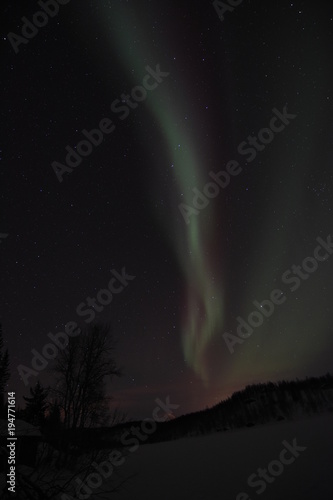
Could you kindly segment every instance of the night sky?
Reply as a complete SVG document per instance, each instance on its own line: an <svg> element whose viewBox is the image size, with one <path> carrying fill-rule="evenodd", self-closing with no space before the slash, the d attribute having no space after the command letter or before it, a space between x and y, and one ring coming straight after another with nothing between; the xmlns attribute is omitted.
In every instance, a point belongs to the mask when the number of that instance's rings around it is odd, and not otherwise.
<svg viewBox="0 0 333 500"><path fill-rule="evenodd" d="M333 249L318 246L332 235L333 83L332 41L333 7L327 2L245 0L220 17L212 1L68 1L31 39L21 40L24 15L29 21L41 8L37 2L5 2L3 10L2 48L1 223L1 317L4 339L10 354L12 372L7 391L16 391L18 401L38 379L45 385L53 382L52 373L42 370L25 385L17 369L20 364L31 368L32 348L41 353L50 333L62 332L69 321L84 327L89 319L109 324L118 341L115 357L125 376L108 384L108 394L130 417L150 417L157 397L179 405L177 415L211 406L248 384L320 375L332 370L333 338L332 332ZM88 297L95 298L122 269L132 277L123 288L119 280L111 282L117 290L110 303L89 314ZM239 320L262 309L250 319L259 324L247 338L236 337ZM91 137L97 145L78 144L102 124L107 132ZM265 318L265 302L276 289L274 312ZM67 145L70 149L75 168L66 165ZM218 176L222 185L209 184L223 170L230 173ZM202 196L204 188L213 197Z"/></svg>

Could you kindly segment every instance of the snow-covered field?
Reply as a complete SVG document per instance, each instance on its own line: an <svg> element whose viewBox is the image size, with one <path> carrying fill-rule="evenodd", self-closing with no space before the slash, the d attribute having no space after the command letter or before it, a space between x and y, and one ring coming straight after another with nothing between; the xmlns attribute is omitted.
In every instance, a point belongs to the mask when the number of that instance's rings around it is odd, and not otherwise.
<svg viewBox="0 0 333 500"><path fill-rule="evenodd" d="M177 441L143 446L128 456L125 463L116 470L122 478L135 475L125 483L119 491L106 496L115 500L132 500L136 499L153 500L222 500L226 499L239 500L255 499L272 500L333 500L333 413L292 422L283 422L194 438L182 439ZM259 495L260 485L250 487L247 482L250 474L257 474L259 468L265 469L274 460L279 460L280 453L285 447L283 440L292 445L295 438L298 446L307 448L303 451L295 453L298 457L281 471L276 463L270 466L281 475L274 477L269 475L270 484L266 484L266 490ZM292 455L289 451L282 455L286 461L292 461ZM111 477L114 485L115 477L113 473Z"/></svg>

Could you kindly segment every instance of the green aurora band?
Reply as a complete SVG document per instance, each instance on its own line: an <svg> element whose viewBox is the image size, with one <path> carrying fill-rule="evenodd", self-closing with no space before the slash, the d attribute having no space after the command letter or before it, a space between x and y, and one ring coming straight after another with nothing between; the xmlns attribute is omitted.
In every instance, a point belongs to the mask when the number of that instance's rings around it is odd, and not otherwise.
<svg viewBox="0 0 333 500"><path fill-rule="evenodd" d="M177 90L171 95L167 88L173 82L166 80L148 95L144 106L148 106L155 121L159 124L169 158L167 165L172 164L175 177L178 202L175 202L166 217L172 220L171 231L167 230L168 235L172 234L172 244L185 280L185 298L182 310L181 327L182 346L186 363L208 385L209 375L205 355L214 336L222 331L224 315L223 308L224 299L221 290L221 280L216 269L220 266L213 257L215 253L214 242L214 215L212 203L201 214L190 216L190 223L186 224L177 206L181 202L192 207L193 192L192 188L196 186L200 189L208 180L203 175L203 160L199 161L200 155L195 146L198 142L197 138L190 134L186 123L181 125L181 118L185 113L175 100L183 103L187 100L181 89L189 88L184 81L177 83ZM135 18L129 18L129 12L124 10L119 4L112 9L112 19L108 21L108 30L113 39L113 48L123 62L126 70L132 78L143 73L147 59L142 52L150 52L149 59L154 61L153 49L148 41L144 41L143 30L139 34L139 24ZM140 44L132 44L135 39L140 40ZM162 65L161 71L169 70ZM158 63L158 54L154 65ZM139 81L133 81L135 86Z"/></svg>

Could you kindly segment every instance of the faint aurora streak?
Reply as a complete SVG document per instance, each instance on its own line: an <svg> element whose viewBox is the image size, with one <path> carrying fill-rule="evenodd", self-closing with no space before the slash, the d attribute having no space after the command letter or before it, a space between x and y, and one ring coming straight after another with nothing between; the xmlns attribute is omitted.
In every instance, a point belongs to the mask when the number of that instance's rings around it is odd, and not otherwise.
<svg viewBox="0 0 333 500"><path fill-rule="evenodd" d="M205 354L214 336L221 333L224 319L224 302L220 279L221 258L216 262L217 252L215 248L216 242L213 204L209 205L202 214L191 216L190 225L185 223L178 210L166 215L166 226L171 219L171 229L166 232L173 235L172 244L185 280L185 296L182 306L181 329L181 338L185 362L208 385L209 377ZM178 81L176 91L170 95L166 87L168 83L161 84L156 91L150 93L145 104L150 110L154 119L158 122L169 157L166 165L172 164L176 182L169 187L174 191L175 184L177 189L177 199L192 207L193 187L204 185L204 161L199 159L202 154L198 152L199 138L188 132L189 127L181 119L185 112L176 102L186 102L187 98L183 90L191 87L184 81ZM112 11L112 19L107 20L107 28L113 39L113 48L121 59L126 70L132 79L144 69L148 61L158 61L159 54L154 54L154 45L143 35L150 30L141 29L139 20L132 11L130 17L129 12L119 4ZM162 72L170 69L161 65ZM140 82L134 81L135 86Z"/></svg>

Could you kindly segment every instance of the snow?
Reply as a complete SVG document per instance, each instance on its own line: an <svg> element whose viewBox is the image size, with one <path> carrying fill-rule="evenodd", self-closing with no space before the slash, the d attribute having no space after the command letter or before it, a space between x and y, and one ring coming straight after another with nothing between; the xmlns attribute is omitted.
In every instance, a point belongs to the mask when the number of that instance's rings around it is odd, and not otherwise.
<svg viewBox="0 0 333 500"><path fill-rule="evenodd" d="M117 500L132 500L136 498L148 500L211 500L236 499L240 491L248 494L248 499L277 500L333 500L333 414L327 414L293 422L282 422L200 437L183 439L176 441L142 446L126 458L126 462L116 470L123 478L135 475L124 484L119 491L105 496ZM248 477L260 467L265 469L272 460L278 460L285 439L291 446L295 437L298 446L307 447L292 464L284 466L284 471L268 485L262 495L255 492L259 489L247 485ZM109 480L109 486L114 485L114 473ZM240 495L238 500L247 498ZM91 498L96 498L93 493Z"/></svg>
<svg viewBox="0 0 333 500"><path fill-rule="evenodd" d="M124 463L116 467L109 479L104 479L101 488L92 489L90 496L84 495L80 498L95 500L105 499L118 500L252 500L333 500L333 412L291 422L286 421L208 435L149 445L142 445L132 453L127 450ZM282 442L287 442L291 447L295 439L298 447L306 447L292 463L285 465L282 473L276 477L268 476L272 481L261 495L257 493L258 487L248 486L248 478L260 468L265 469L274 460L279 460L281 451L287 447ZM101 489L112 490L120 484L119 490L100 496ZM52 466L49 471L50 476L55 475ZM293 458L289 450L285 458Z"/></svg>

